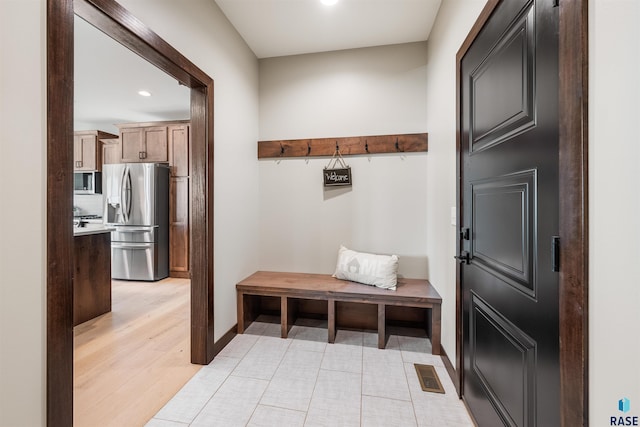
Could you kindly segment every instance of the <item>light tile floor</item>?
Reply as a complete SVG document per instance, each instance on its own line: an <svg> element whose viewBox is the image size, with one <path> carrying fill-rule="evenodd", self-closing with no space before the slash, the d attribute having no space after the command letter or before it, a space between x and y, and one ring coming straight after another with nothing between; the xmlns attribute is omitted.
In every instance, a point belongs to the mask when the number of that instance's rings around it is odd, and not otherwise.
<svg viewBox="0 0 640 427"><path fill-rule="evenodd" d="M377 336L376 332L339 330L334 344L328 344L326 323L301 318L291 330L288 339L281 339L279 320L264 316L250 325L245 334L237 335L209 365L204 367L147 423L147 427L224 426L288 427L303 426L395 426L454 427L474 426L458 396L439 356L433 356L429 339L425 336L394 335L394 328L388 328L390 335L386 350L377 349ZM433 364L445 390L445 394L422 392L413 363Z"/></svg>

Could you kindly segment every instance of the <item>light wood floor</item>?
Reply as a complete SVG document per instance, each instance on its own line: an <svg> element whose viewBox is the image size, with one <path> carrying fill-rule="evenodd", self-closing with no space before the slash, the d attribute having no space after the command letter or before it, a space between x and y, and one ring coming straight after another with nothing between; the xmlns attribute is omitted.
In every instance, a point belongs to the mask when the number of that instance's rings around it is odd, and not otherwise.
<svg viewBox="0 0 640 427"><path fill-rule="evenodd" d="M201 367L190 363L189 315L190 283L188 279L166 279L156 283L113 281L112 292L112 312L74 327L74 427L116 426L120 427L143 426Z"/></svg>

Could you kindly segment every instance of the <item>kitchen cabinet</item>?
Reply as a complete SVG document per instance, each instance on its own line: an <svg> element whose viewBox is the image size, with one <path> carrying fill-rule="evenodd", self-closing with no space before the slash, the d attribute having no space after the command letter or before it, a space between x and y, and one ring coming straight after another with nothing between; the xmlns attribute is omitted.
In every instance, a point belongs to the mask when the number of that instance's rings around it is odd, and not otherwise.
<svg viewBox="0 0 640 427"><path fill-rule="evenodd" d="M119 124L120 137L117 156L119 163L132 162L166 162L170 165L169 236L169 268L171 277L190 278L189 235L189 204L190 182L189 161L190 127L188 120L173 121ZM107 151L104 152L105 164L107 157Z"/></svg>
<svg viewBox="0 0 640 427"><path fill-rule="evenodd" d="M115 135L105 132L97 130L92 130L88 131L78 131L74 132L74 171L101 171L102 167L102 154L101 139L118 138Z"/></svg>
<svg viewBox="0 0 640 427"><path fill-rule="evenodd" d="M184 177L189 176L189 132L190 128L188 124L180 124L168 126L169 148L169 162L171 170L171 176L175 176Z"/></svg>
<svg viewBox="0 0 640 427"><path fill-rule="evenodd" d="M106 229L88 233L76 234L74 238L74 245L73 306L73 322L74 326L111 311L112 304L111 289L111 249L110 230Z"/></svg>
<svg viewBox="0 0 640 427"><path fill-rule="evenodd" d="M169 226L170 252L169 256L170 270L170 276L190 278L189 241L189 156L190 127L186 122L168 126L169 146L169 161L171 173L170 182L170 215Z"/></svg>
<svg viewBox="0 0 640 427"><path fill-rule="evenodd" d="M170 198L169 237L170 246L169 251L170 277L189 277L189 177L170 177Z"/></svg>
<svg viewBox="0 0 640 427"><path fill-rule="evenodd" d="M120 142L119 138L113 138L111 139L102 139L102 148L103 152L102 154L103 164L116 164L121 162L120 157Z"/></svg>
<svg viewBox="0 0 640 427"><path fill-rule="evenodd" d="M166 125L158 126L141 126L134 124L128 124L126 125L119 125L120 131L120 160L122 163L145 162L168 162L168 133Z"/></svg>

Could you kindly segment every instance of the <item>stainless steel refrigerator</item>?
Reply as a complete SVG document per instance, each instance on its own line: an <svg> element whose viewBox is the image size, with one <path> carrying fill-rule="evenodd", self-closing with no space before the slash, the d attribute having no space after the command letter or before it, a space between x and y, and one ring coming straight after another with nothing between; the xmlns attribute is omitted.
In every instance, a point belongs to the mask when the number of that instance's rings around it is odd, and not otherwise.
<svg viewBox="0 0 640 427"><path fill-rule="evenodd" d="M163 164L153 163L126 163L103 165L104 223L117 229L111 232L112 278L128 280L155 281L169 276L169 167Z"/></svg>

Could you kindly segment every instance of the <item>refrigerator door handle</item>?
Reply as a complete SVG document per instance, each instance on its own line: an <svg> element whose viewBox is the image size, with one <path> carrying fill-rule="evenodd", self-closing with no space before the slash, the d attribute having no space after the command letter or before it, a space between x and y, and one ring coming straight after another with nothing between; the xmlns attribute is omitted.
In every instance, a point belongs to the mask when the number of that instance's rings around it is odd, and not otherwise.
<svg viewBox="0 0 640 427"><path fill-rule="evenodd" d="M115 249L125 249L140 250L144 250L149 249L153 247L154 243L118 243L112 242L111 247Z"/></svg>
<svg viewBox="0 0 640 427"><path fill-rule="evenodd" d="M123 177L121 190L122 192L122 208L125 224L129 222L131 211L131 194L132 190L131 185L132 184L131 177L131 172L129 166L125 166L125 169Z"/></svg>
<svg viewBox="0 0 640 427"><path fill-rule="evenodd" d="M114 231L121 233L132 233L147 232L151 232L155 229L160 227L156 225L157 226L141 227L133 227L129 226L125 227L117 227L116 225L116 230Z"/></svg>

